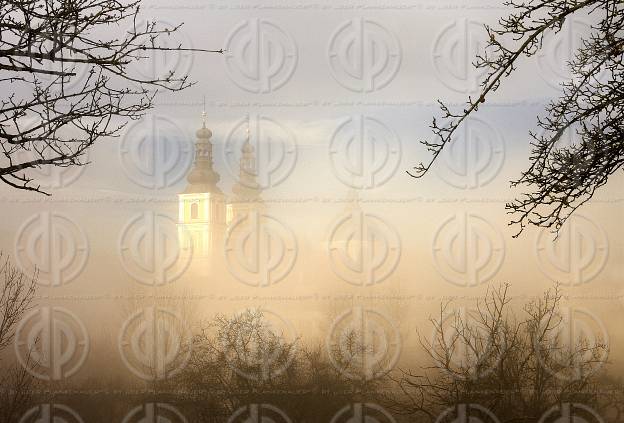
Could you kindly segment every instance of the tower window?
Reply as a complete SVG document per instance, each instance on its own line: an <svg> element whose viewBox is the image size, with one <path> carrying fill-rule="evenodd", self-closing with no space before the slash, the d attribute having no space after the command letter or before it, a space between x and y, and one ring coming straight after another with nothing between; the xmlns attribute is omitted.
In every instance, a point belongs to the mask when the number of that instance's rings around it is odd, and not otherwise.
<svg viewBox="0 0 624 423"><path fill-rule="evenodd" d="M191 215L191 219L198 219L199 215L199 207L197 202L191 204L191 208L190 211Z"/></svg>

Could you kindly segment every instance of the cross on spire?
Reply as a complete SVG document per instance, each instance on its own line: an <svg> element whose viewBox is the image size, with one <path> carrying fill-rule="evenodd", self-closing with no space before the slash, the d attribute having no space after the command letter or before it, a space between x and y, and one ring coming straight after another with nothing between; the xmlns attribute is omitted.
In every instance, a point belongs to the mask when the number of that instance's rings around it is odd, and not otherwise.
<svg viewBox="0 0 624 423"><path fill-rule="evenodd" d="M246 130L246 141L248 141L249 143L250 137L250 119L249 114L247 114L246 119L247 123Z"/></svg>
<svg viewBox="0 0 624 423"><path fill-rule="evenodd" d="M203 128L206 128L207 113L206 112L206 98L204 94L203 99L203 103L202 118L202 122Z"/></svg>

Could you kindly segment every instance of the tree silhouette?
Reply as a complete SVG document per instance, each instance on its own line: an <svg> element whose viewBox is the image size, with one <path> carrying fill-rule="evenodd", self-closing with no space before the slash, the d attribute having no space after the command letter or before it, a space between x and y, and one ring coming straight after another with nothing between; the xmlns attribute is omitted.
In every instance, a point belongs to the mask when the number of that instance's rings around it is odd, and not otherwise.
<svg viewBox="0 0 624 423"><path fill-rule="evenodd" d="M224 421L236 410L248 404L272 404L287 414L293 422L320 421L328 422L345 404L363 402L374 396L382 380L364 381L347 379L330 359L321 345L304 345L300 339L293 340L272 325L262 310L248 309L243 312L232 316L218 315L206 325L202 325L201 331L194 337L192 357L180 380L180 390L191 392L189 414L194 416L194 421Z"/></svg>
<svg viewBox="0 0 624 423"><path fill-rule="evenodd" d="M0 361L1 365L0 370L0 422L5 423L15 422L31 402L34 381L24 366L14 366L2 362L2 356L6 348L10 346L14 339L17 326L27 311L31 309L36 290L36 277L30 278L13 266L9 259L0 252Z"/></svg>
<svg viewBox="0 0 624 423"><path fill-rule="evenodd" d="M460 112L454 112L440 101L443 119L433 119L434 140L422 142L433 155L430 161L418 164L409 174L417 179L425 175L459 128L501 85L515 70L520 59L534 56L542 48L544 37L560 31L567 20L580 13L590 15L595 22L568 65L573 76L561 86L561 96L547 105L546 116L538 120L538 125L544 132L540 135L531 132L531 166L512 182L512 187L525 186L530 191L505 206L512 217L511 225L519 227L516 237L529 225L558 229L573 212L592 198L597 189L605 184L610 176L620 169L624 162L624 10L624 3L618 0L510 0L503 3L512 10L508 16L501 18L497 27L485 26L489 39L485 51L477 57L474 67L487 71L478 96L469 98L466 107ZM569 146L562 146L561 139L569 131L577 131L580 141Z"/></svg>
<svg viewBox="0 0 624 423"><path fill-rule="evenodd" d="M154 97L159 90L179 91L193 84L186 75L173 70L164 74L145 77L131 70L129 64L149 62L151 53L156 51L171 52L189 51L222 52L218 51L185 48L181 45L167 47L163 41L178 31L182 25L171 27L152 21L143 21L139 14L141 1L107 0L84 0L66 1L44 0L11 0L0 2L0 87L4 94L0 102L0 146L3 153L0 160L0 180L16 188L42 192L28 171L38 167L53 166L65 167L84 164L84 154L99 138L116 136L130 119L138 119L153 106Z"/></svg>
<svg viewBox="0 0 624 423"><path fill-rule="evenodd" d="M603 380L601 370L606 363L609 345L599 334L590 339L591 334L579 334L573 339L566 339L565 311L561 304L562 294L558 288L547 291L539 298L526 303L519 314L512 306L507 284L489 291L471 312L449 311L449 304L441 304L440 315L432 319L433 336L421 338L421 345L430 363L420 370L412 369L400 371L393 378L403 393L388 398L389 407L398 414L409 415L422 421L439 422L452 421L461 404L477 404L484 409L476 408L476 418L483 409L491 411L501 422L537 422L550 409L564 403L582 404L600 413L622 403L609 383ZM455 410L442 419L445 410Z"/></svg>

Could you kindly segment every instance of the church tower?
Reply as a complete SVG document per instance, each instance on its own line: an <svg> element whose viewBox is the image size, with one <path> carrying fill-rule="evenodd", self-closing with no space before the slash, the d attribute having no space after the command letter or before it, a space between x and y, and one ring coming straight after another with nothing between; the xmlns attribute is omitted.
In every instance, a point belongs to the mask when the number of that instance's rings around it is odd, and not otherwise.
<svg viewBox="0 0 624 423"><path fill-rule="evenodd" d="M212 132L206 126L206 115L205 110L202 114L203 126L196 133L195 158L193 167L187 178L188 184L183 193L179 194L179 231L181 236L191 236L193 241L193 255L201 257L211 256L215 251L219 252L222 247L226 225L226 215L225 196L217 185L220 180L220 175L213 169L213 146L211 142Z"/></svg>
<svg viewBox="0 0 624 423"><path fill-rule="evenodd" d="M241 149L239 176L238 180L232 188L233 195L227 206L227 224L229 225L243 217L249 214L250 211L261 211L262 207L261 190L256 180L257 166L254 148L250 141L250 131L248 126L246 132L246 139Z"/></svg>

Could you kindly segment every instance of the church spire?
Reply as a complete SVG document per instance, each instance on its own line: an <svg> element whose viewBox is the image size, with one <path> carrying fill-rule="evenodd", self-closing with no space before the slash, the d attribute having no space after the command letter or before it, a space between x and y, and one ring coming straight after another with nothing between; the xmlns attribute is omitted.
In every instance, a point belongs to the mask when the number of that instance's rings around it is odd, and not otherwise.
<svg viewBox="0 0 624 423"><path fill-rule="evenodd" d="M232 191L237 198L241 200L254 200L259 199L261 192L260 188L256 180L257 168L257 164L255 154L255 149L251 143L250 124L249 116L247 116L246 139L242 146L239 167L239 176L238 180L233 187Z"/></svg>
<svg viewBox="0 0 624 423"><path fill-rule="evenodd" d="M206 193L223 194L217 185L220 180L220 175L213 169L213 146L210 140L212 136L212 131L206 127L207 114L205 108L205 97L204 100L204 107L202 113L202 127L196 132L195 153L195 158L193 167L187 178L189 184L184 193Z"/></svg>

